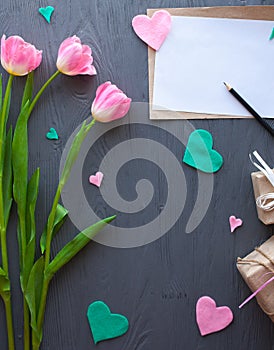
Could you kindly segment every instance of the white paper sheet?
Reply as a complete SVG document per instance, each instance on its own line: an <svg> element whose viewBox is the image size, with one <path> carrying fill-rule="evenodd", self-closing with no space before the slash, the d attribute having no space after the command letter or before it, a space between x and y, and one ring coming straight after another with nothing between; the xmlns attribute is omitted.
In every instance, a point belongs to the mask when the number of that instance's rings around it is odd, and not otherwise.
<svg viewBox="0 0 274 350"><path fill-rule="evenodd" d="M274 40L270 41L269 37L274 26L274 22L268 21L223 19L172 16L172 29L163 45L156 54L154 78L153 109L167 109L177 111L230 115L250 115L227 90L223 83L224 81L228 83L263 117L274 117Z"/></svg>

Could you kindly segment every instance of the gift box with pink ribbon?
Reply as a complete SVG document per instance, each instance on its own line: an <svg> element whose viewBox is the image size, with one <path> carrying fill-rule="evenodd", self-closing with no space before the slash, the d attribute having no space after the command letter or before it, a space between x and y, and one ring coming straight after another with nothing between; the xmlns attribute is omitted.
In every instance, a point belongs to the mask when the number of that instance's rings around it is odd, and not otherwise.
<svg viewBox="0 0 274 350"><path fill-rule="evenodd" d="M264 312L271 318L272 322L274 322L274 300L273 296L274 290L274 285L272 281L274 280L274 236L273 236L265 242L259 247L256 248L249 254L246 257L237 259L237 267L243 278L253 293L240 305L240 308L246 304L250 300L254 297L256 297L258 303Z"/></svg>

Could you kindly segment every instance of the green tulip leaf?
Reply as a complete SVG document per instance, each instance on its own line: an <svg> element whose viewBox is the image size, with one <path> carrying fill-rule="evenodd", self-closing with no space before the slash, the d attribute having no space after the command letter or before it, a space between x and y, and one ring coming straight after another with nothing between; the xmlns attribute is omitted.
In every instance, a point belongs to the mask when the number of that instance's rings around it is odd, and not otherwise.
<svg viewBox="0 0 274 350"><path fill-rule="evenodd" d="M22 265L21 263L22 268L20 270L20 278L21 288L24 293L26 290L29 279L30 273L34 264L36 240L33 238L27 243L25 250L24 255L22 251Z"/></svg>
<svg viewBox="0 0 274 350"><path fill-rule="evenodd" d="M82 143L85 138L87 133L86 130L86 122L84 121L80 129L76 135L73 141L68 154L67 158L65 162L64 168L61 176L60 183L65 184L70 174L70 172L80 150Z"/></svg>
<svg viewBox="0 0 274 350"><path fill-rule="evenodd" d="M5 300L5 299L10 297L10 282L8 276L4 270L0 267L0 293L1 297Z"/></svg>
<svg viewBox="0 0 274 350"><path fill-rule="evenodd" d="M22 247L22 241L20 231L20 225L18 222L17 227L17 236L18 244L19 256L19 260L20 272L22 269L23 264ZM20 277L21 279L21 274Z"/></svg>
<svg viewBox="0 0 274 350"><path fill-rule="evenodd" d="M61 249L45 270L45 278L51 279L58 270L67 263L83 248L91 241L93 237L109 223L116 218L116 215L109 217L104 219L98 222L87 228L81 232Z"/></svg>
<svg viewBox="0 0 274 350"><path fill-rule="evenodd" d="M5 227L7 227L9 217L13 199L12 198L12 160L11 162L12 154L12 128L10 127L9 131L6 137L5 144L4 166L3 169L3 180L2 178L3 184L2 183L3 192L4 214Z"/></svg>
<svg viewBox="0 0 274 350"><path fill-rule="evenodd" d="M40 170L38 167L29 181L27 191L26 219L26 248L23 258L22 256L23 264L23 268L20 275L22 290L25 291L29 277L30 272L32 268L34 261L35 254L36 236L35 210L38 193L40 172Z"/></svg>
<svg viewBox="0 0 274 350"><path fill-rule="evenodd" d="M66 220L68 214L68 210L62 206L63 205L58 204L56 210L55 217L53 225L53 231L51 237L51 239L56 235L65 221L65 218ZM46 247L46 239L47 227L46 227L41 235L40 244L41 253L44 254Z"/></svg>
<svg viewBox="0 0 274 350"><path fill-rule="evenodd" d="M35 212L36 204L38 193L39 188L40 170L38 167L36 170L29 181L27 189L26 211L26 234L27 242L34 237L35 237L36 228L35 219Z"/></svg>
<svg viewBox="0 0 274 350"><path fill-rule="evenodd" d="M14 178L13 183L13 193L14 199L17 204L17 209L19 218L20 232L25 232L25 224L27 192L28 178L28 139L27 126L29 101L28 100L20 113L15 127L14 135L12 145L12 158L13 174Z"/></svg>
<svg viewBox="0 0 274 350"><path fill-rule="evenodd" d="M29 102L28 100L20 113L16 124L13 138L12 147L12 157L13 179L13 197L17 205L18 221L18 227L17 232L19 247L20 269L23 272L23 265L25 261L25 257L23 257L23 247L26 247L27 243L26 232L26 208L27 200L28 178L28 139L27 122L29 114ZM22 276L20 276L21 280L22 285Z"/></svg>
<svg viewBox="0 0 274 350"><path fill-rule="evenodd" d="M35 332L37 337L39 338L39 333L37 329L37 319L42 291L44 276L44 267L45 265L44 256L41 256L35 263L32 268L30 272L29 278L26 289L24 295L28 305L30 311L31 319L31 325L33 332Z"/></svg>

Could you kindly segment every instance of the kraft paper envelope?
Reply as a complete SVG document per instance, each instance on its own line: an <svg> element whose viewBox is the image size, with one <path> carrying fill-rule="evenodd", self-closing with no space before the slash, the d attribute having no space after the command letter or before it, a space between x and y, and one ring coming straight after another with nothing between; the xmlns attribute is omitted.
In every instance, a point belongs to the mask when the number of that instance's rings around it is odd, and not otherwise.
<svg viewBox="0 0 274 350"><path fill-rule="evenodd" d="M233 6L229 7L193 8L165 8L172 16L201 17L215 18L238 19L258 20L269 21L274 21L274 6ZM150 119L216 119L225 118L223 119L232 118L254 118L249 115L235 115L213 114L187 112L157 109L153 109L154 70L155 68L155 62L156 52L148 46L149 89L150 115ZM154 13L160 9L148 9L147 13L150 18ZM172 65L166 69L172 69ZM243 62L239 62L239 64L244 64ZM271 31L267 34L270 35ZM268 42L268 37L266 39Z"/></svg>

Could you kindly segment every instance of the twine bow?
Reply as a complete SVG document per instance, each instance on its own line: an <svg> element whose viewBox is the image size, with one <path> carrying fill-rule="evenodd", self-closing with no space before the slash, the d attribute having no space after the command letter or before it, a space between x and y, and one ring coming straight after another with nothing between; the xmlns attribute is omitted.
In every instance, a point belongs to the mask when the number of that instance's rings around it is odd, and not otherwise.
<svg viewBox="0 0 274 350"><path fill-rule="evenodd" d="M249 157L254 166L258 168L266 177L272 185L274 188L274 174L272 170L268 165L258 153L257 151L252 152L254 153L248 155L250 156ZM260 196L256 199L256 205L260 208L265 211L270 211L274 209L274 193L270 193L264 194ZM255 155L254 156L260 164L256 163L252 158L252 154Z"/></svg>
<svg viewBox="0 0 274 350"><path fill-rule="evenodd" d="M266 194L260 195L256 200L256 204L257 206L265 211L272 211L274 208L274 193L268 193Z"/></svg>

